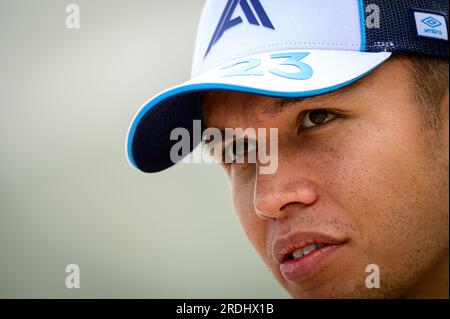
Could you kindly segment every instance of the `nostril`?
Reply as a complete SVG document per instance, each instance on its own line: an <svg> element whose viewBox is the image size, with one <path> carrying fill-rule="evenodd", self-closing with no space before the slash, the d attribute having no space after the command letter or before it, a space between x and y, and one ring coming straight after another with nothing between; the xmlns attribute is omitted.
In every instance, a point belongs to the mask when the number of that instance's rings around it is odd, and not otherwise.
<svg viewBox="0 0 450 319"><path fill-rule="evenodd" d="M265 220L270 220L283 218L287 216L291 210L294 211L302 208L307 205L303 204L305 203L297 202L291 202L284 205L280 208L276 210L270 211L263 211L259 209L255 206L255 211L257 215L261 218Z"/></svg>
<svg viewBox="0 0 450 319"><path fill-rule="evenodd" d="M280 211L285 211L285 213L289 213L289 209L292 207L294 209L302 208L307 205L301 202L297 201L295 202L291 202L284 205L280 208Z"/></svg>

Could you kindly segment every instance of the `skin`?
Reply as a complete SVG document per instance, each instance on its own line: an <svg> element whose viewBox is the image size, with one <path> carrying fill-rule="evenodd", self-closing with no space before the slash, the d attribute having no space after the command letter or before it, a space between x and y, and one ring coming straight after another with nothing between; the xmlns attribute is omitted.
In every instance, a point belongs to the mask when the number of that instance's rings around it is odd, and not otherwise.
<svg viewBox="0 0 450 319"><path fill-rule="evenodd" d="M347 88L320 96L298 100L282 107L280 112L273 111L277 98L230 92L210 92L204 95L202 108L207 126L219 128L278 128L278 170L272 175L257 174L259 163L222 164L230 180L235 210L247 236L280 284L295 298L448 298L448 218L449 214L448 181L449 126L448 121L448 85L441 103L441 126L438 131L425 131L417 106L411 100L410 76L406 59L399 58L390 60L369 75ZM290 281L283 277L270 249L274 239L298 231L324 232L348 239L345 246L319 266L312 274L295 281ZM339 112L339 116L313 127L302 127L309 110L325 109ZM368 274L364 270L368 264L376 264L380 267L381 288L369 290L364 283Z"/></svg>

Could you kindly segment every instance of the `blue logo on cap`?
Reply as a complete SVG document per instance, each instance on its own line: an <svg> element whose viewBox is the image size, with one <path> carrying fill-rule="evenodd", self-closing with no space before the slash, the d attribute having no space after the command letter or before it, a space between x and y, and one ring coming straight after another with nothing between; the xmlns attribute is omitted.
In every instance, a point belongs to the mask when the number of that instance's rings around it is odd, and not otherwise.
<svg viewBox="0 0 450 319"><path fill-rule="evenodd" d="M421 22L422 22L428 26L432 28L436 28L442 25L442 23L436 19L430 16L429 17L422 19Z"/></svg>
<svg viewBox="0 0 450 319"><path fill-rule="evenodd" d="M261 23L264 27L269 28L275 30L275 29L270 20L259 0L250 0L251 6L250 5L247 0L229 0L220 19L215 31L210 42L207 50L204 57L205 59L211 49L220 39L226 31L233 27L238 25L243 22L242 18L240 16L232 19L232 17L238 4L240 5L249 23L253 25L260 26L259 22L252 10L251 5L256 13Z"/></svg>

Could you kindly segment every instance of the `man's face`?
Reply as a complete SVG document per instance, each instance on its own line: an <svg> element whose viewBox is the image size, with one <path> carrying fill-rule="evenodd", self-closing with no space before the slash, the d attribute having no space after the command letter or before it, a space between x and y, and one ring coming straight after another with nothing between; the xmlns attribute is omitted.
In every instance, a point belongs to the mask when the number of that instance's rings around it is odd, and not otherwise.
<svg viewBox="0 0 450 319"><path fill-rule="evenodd" d="M278 168L274 174L258 174L258 163L223 164L231 183L235 210L248 237L279 282L296 298L345 297L401 297L424 294L448 288L448 174L448 92L442 103L442 131L431 133L424 131L418 108L411 100L410 79L405 60L396 59L388 62L355 85L340 91L321 96L296 101L280 107L280 99L246 94L226 92L209 92L203 98L203 110L207 126L221 128L278 128ZM380 288L368 289L366 285L366 265L377 264L380 271ZM314 243L320 247L310 253L297 249Z"/></svg>

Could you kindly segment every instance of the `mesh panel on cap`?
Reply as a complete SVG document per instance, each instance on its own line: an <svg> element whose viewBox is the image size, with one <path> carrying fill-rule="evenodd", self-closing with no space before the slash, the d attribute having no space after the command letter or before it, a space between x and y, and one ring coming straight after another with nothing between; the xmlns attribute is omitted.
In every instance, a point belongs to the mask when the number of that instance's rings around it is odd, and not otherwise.
<svg viewBox="0 0 450 319"><path fill-rule="evenodd" d="M448 41L432 38L418 37L414 17L414 10L433 11L446 17L447 31L448 29L448 13L449 7L448 0L364 0L364 8L371 4L377 5L380 9L380 28L366 28L366 52L380 52L385 51L390 52L419 53L444 57L448 57Z"/></svg>

